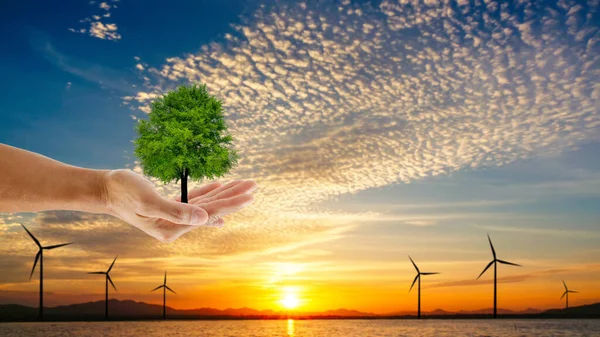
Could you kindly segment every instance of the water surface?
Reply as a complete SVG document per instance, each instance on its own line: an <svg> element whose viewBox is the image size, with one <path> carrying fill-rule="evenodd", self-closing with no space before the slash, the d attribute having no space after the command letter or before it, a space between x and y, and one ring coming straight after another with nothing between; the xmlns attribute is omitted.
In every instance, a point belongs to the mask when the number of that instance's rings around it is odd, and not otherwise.
<svg viewBox="0 0 600 337"><path fill-rule="evenodd" d="M122 322L82 322L48 323L0 323L0 336L42 336L46 337L61 336L141 336L145 337L164 336L192 336L257 337L261 336L274 337L314 337L318 336L337 337L361 336L396 337L405 336L409 337L482 336L504 337L529 336L566 336L570 337L589 336L600 336L600 320L503 320L325 320L279 320L257 321L166 321Z"/></svg>

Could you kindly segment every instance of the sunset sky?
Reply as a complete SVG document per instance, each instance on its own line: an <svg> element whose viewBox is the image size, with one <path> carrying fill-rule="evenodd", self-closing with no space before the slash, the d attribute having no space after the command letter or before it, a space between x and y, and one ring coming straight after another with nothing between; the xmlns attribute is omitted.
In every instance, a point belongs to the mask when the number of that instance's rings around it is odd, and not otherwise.
<svg viewBox="0 0 600 337"><path fill-rule="evenodd" d="M161 294L149 292L161 283L166 268L170 286L178 295L169 295L168 305L177 308L228 307L282 310L297 299L300 312L344 308L377 313L416 310L417 293L408 291L416 272L408 259L409 254L423 271L441 272L422 279L422 310L468 310L492 307L492 271L475 280L492 257L486 235L490 234L500 259L518 263L524 267L499 266L499 308L514 309L564 307L562 280L579 293L570 295L570 306L600 302L600 38L600 0L577 1L411 0L356 1L150 0L32 2L11 0L0 3L1 51L0 58L0 143L27 149L73 165L102 169L129 168L142 173L132 152L136 121L147 118L150 100L180 84L200 81L224 101L227 120L241 159L235 170L221 180L253 179L259 184L252 206L226 218L225 228L200 228L167 245L133 227L111 216L73 212L0 214L0 303L38 304L38 272L28 279L37 248L18 223L22 222L46 245L75 241L74 245L45 253L45 304L49 306L104 299L104 279L85 272L103 270L119 255L111 276L119 291L109 296L162 304ZM177 196L178 184L163 185L152 179L163 196Z"/></svg>

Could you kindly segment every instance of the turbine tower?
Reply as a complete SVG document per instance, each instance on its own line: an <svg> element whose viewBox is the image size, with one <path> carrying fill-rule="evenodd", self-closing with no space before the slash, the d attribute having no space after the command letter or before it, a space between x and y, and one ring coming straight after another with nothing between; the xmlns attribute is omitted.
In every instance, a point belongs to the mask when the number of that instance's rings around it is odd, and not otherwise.
<svg viewBox="0 0 600 337"><path fill-rule="evenodd" d="M172 292L174 294L176 294L172 289L167 286L167 271L165 271L164 281L163 285L161 285L156 288L152 290L152 292L157 290L161 288L163 288L163 319L166 320L166 290L168 290Z"/></svg>
<svg viewBox="0 0 600 337"><path fill-rule="evenodd" d="M43 319L43 250L50 250L72 244L73 243L66 243L57 245L49 246L42 246L35 236L21 223L21 225L36 244L39 249L36 255L31 273L29 279L31 280L33 274L38 261L39 259L40 265L40 269L39 267L40 272L39 293L39 320L42 321Z"/></svg>
<svg viewBox="0 0 600 337"><path fill-rule="evenodd" d="M119 256L117 255L106 272L98 271L100 272L88 272L88 274L98 274L105 275L105 319L108 319L108 293L109 287L108 289L108 285L109 281L110 283L116 292L117 290L109 274L114 265L116 260Z"/></svg>
<svg viewBox="0 0 600 337"><path fill-rule="evenodd" d="M568 309L569 305L568 306L569 293L578 293L578 291L575 291L569 290L566 284L563 279L563 282L562 280L565 290L566 291L562 294L561 299L566 296L566 305L565 309Z"/></svg>
<svg viewBox="0 0 600 337"><path fill-rule="evenodd" d="M437 272L420 272L419 268L417 266L410 256L409 257L409 258L415 268L417 272L417 274L415 278L412 283L411 288L410 286L409 292L411 291L416 281L418 280L418 317L420 320L421 314L421 275L428 275L441 274Z"/></svg>
<svg viewBox="0 0 600 337"><path fill-rule="evenodd" d="M477 278L478 280L490 267L490 266L494 265L494 299L493 318L497 318L497 263L515 266L521 266L521 265L497 259L496 253L494 247L488 233L488 238L493 256L493 260L489 263Z"/></svg>

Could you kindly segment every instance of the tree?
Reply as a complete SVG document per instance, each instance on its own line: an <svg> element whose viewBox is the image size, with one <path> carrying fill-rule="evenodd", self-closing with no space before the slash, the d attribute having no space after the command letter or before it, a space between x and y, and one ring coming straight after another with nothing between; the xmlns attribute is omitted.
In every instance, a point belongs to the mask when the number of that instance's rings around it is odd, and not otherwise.
<svg viewBox="0 0 600 337"><path fill-rule="evenodd" d="M135 141L135 155L139 158L144 174L160 179L164 183L177 182L181 179L181 202L187 203L187 178L198 181L205 178L212 179L216 177L221 177L237 164L238 156L232 146L233 139L227 129L222 110L222 101L209 94L206 85L193 85L187 86L180 86L175 90L163 95L152 102L148 120L140 120L136 127L138 137Z"/></svg>

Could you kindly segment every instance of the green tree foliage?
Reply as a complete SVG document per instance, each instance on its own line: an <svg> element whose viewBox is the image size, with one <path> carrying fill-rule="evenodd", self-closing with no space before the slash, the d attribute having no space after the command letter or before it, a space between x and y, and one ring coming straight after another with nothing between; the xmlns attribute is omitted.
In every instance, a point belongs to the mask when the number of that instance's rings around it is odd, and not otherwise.
<svg viewBox="0 0 600 337"><path fill-rule="evenodd" d="M210 94L205 85L198 85L194 84L190 86L181 86L152 102L149 120L141 120L136 127L138 137L135 141L135 154L139 159L145 175L151 176L159 179L164 183L181 180L181 187L182 202L187 202L187 181L188 177L193 180L212 179L216 177L221 177L237 164L238 156L232 146L232 138L227 129L222 110L222 102Z"/></svg>

